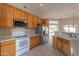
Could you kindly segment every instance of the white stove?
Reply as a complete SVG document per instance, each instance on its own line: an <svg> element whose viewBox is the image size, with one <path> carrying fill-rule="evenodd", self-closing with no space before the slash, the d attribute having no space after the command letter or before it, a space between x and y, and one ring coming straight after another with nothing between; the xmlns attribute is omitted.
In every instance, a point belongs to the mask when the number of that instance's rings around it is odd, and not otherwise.
<svg viewBox="0 0 79 59"><path fill-rule="evenodd" d="M24 53L28 51L29 49L29 39L30 41L29 31L23 28L14 28L12 31L13 38L14 36L16 39L16 56L19 56Z"/></svg>

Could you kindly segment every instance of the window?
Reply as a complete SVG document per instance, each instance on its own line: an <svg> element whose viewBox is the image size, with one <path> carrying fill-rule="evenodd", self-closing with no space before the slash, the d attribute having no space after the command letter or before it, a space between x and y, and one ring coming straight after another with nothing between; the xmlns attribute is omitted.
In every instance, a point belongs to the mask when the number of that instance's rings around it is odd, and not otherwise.
<svg viewBox="0 0 79 59"><path fill-rule="evenodd" d="M63 25L63 31L66 32L76 32L76 25L72 26L74 25Z"/></svg>

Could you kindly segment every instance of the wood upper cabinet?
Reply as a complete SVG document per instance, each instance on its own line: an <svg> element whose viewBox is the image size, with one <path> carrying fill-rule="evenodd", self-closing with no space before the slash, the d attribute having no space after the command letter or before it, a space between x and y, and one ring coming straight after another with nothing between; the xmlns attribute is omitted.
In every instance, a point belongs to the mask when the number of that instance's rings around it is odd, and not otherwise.
<svg viewBox="0 0 79 59"><path fill-rule="evenodd" d="M7 4L0 4L0 21L1 19L0 24L0 28L11 28L9 29L13 28L13 20L17 20L26 21L28 22L27 27L31 29L33 29L37 28L37 24L42 24L43 23L41 18L40 18L36 16L31 14L19 9L14 7ZM5 24L5 25L4 26L4 24Z"/></svg>
<svg viewBox="0 0 79 59"><path fill-rule="evenodd" d="M31 29L33 29L33 16L30 14L28 14L28 23L27 27Z"/></svg>
<svg viewBox="0 0 79 59"><path fill-rule="evenodd" d="M48 25L49 25L49 20L47 19L43 19L43 24Z"/></svg>
<svg viewBox="0 0 79 59"><path fill-rule="evenodd" d="M3 56L16 56L16 41L15 40L12 40L8 41L0 42L0 55Z"/></svg>
<svg viewBox="0 0 79 59"><path fill-rule="evenodd" d="M37 24L41 24L42 25L43 24L43 20L42 19L38 17L37 20Z"/></svg>
<svg viewBox="0 0 79 59"><path fill-rule="evenodd" d="M31 36L30 41L30 48L32 48L39 45L40 43L40 35L35 35L37 36Z"/></svg>
<svg viewBox="0 0 79 59"><path fill-rule="evenodd" d="M14 9L14 19L21 20L21 11L19 9L15 8Z"/></svg>
<svg viewBox="0 0 79 59"><path fill-rule="evenodd" d="M27 13L24 11L20 10L20 15L21 13L20 17L21 15L20 19L24 21L27 21L28 17L28 13Z"/></svg>
<svg viewBox="0 0 79 59"><path fill-rule="evenodd" d="M33 16L33 27L34 29L37 28L37 16Z"/></svg>
<svg viewBox="0 0 79 59"><path fill-rule="evenodd" d="M28 28L34 29L37 28L37 17L31 14L29 14L28 19Z"/></svg>
<svg viewBox="0 0 79 59"><path fill-rule="evenodd" d="M0 21L1 19L0 24L0 28L12 28L13 27L12 23L13 25L13 20L12 22L13 18L13 8L11 6L4 4L0 4Z"/></svg>

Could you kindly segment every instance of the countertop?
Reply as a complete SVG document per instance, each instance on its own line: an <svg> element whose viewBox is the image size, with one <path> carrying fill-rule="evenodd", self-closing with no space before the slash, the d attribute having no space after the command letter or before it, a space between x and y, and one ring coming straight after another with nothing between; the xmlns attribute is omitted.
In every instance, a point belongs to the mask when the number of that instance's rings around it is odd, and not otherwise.
<svg viewBox="0 0 79 59"><path fill-rule="evenodd" d="M0 42L12 40L16 39L14 38L10 35L6 36L0 36Z"/></svg>
<svg viewBox="0 0 79 59"><path fill-rule="evenodd" d="M41 34L30 34L30 36L34 36L39 35Z"/></svg>
<svg viewBox="0 0 79 59"><path fill-rule="evenodd" d="M16 40L16 37L14 37L10 35L5 35L7 36L0 36L0 42L2 42L12 40ZM30 36L34 36L39 35L41 34L30 34Z"/></svg>
<svg viewBox="0 0 79 59"><path fill-rule="evenodd" d="M14 37L10 35L5 35L7 36L0 36L0 42L2 42L12 40L17 40L18 37ZM25 35L21 37L26 37L26 35Z"/></svg>
<svg viewBox="0 0 79 59"><path fill-rule="evenodd" d="M64 39L72 41L73 40L79 40L79 39L70 37L69 36L61 35L55 35L53 36L57 36Z"/></svg>

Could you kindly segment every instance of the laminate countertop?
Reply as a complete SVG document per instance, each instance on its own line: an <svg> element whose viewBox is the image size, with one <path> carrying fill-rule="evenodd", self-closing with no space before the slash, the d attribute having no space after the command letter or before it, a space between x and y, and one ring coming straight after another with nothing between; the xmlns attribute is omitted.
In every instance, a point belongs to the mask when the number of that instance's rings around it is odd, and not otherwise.
<svg viewBox="0 0 79 59"><path fill-rule="evenodd" d="M68 40L72 41L73 40L79 40L78 38L74 38L64 35L56 35L58 34L54 35L55 36Z"/></svg>
<svg viewBox="0 0 79 59"><path fill-rule="evenodd" d="M36 36L41 34L30 34L30 36Z"/></svg>
<svg viewBox="0 0 79 59"><path fill-rule="evenodd" d="M6 36L0 36L0 42L8 41L11 40L15 40L15 38L14 38L10 35Z"/></svg>
<svg viewBox="0 0 79 59"><path fill-rule="evenodd" d="M2 42L12 40L17 40L18 37L14 37L10 35L5 35L7 36L0 36L0 42ZM19 36L19 38L22 37L28 37L25 35L21 36Z"/></svg>

